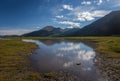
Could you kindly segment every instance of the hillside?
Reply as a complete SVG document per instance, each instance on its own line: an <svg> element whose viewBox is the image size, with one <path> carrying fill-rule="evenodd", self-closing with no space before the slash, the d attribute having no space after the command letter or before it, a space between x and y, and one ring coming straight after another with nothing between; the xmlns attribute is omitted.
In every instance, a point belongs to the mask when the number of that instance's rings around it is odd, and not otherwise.
<svg viewBox="0 0 120 81"><path fill-rule="evenodd" d="M60 28L56 28L52 26L47 26L37 31L35 31L22 35L25 36L56 36L62 33L64 30Z"/></svg>
<svg viewBox="0 0 120 81"><path fill-rule="evenodd" d="M75 32L71 35L80 36L107 36L116 35L120 35L120 11L114 11L109 14L98 20L94 22L89 25L88 25L81 29L76 32Z"/></svg>

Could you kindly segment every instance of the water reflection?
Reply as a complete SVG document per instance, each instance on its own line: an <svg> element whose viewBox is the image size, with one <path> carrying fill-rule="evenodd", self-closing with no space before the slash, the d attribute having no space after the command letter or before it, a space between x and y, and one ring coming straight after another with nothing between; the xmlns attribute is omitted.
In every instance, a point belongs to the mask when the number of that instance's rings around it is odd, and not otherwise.
<svg viewBox="0 0 120 81"><path fill-rule="evenodd" d="M44 40L37 41L39 40L24 40L22 41L30 42L34 42L38 45L39 45L40 48L37 49L35 53L31 57L33 64L38 70L38 71L42 72L46 72L57 71L63 70L67 72L71 73L79 77L83 81L87 80L85 79L92 81L96 81L98 77L97 76L96 69L95 71L94 61L93 61L95 57L96 54L95 54L94 50L90 47L79 41L71 41L63 40L65 41L60 40L62 41L54 40L50 40L48 41L50 42L45 42L49 40L46 40L42 41ZM80 65L77 65L77 63L80 63Z"/></svg>
<svg viewBox="0 0 120 81"><path fill-rule="evenodd" d="M61 42L61 40L53 39L55 40L51 39L43 39L41 40L40 40L43 44L48 45L48 46L56 44Z"/></svg>

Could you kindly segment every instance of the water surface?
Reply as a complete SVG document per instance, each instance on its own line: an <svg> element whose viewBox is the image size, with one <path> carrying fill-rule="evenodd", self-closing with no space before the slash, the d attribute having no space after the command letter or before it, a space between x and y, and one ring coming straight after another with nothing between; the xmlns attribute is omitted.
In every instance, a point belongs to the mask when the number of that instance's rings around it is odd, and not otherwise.
<svg viewBox="0 0 120 81"><path fill-rule="evenodd" d="M38 45L38 49L36 50L34 54L31 55L31 58L34 68L35 66L40 73L52 72L63 71L68 72L80 78L81 81L98 81L98 75L96 71L95 62L94 64L94 59L96 55L94 49L80 41L70 40L72 41L64 40L65 41L61 40L23 40L29 42L34 42Z"/></svg>

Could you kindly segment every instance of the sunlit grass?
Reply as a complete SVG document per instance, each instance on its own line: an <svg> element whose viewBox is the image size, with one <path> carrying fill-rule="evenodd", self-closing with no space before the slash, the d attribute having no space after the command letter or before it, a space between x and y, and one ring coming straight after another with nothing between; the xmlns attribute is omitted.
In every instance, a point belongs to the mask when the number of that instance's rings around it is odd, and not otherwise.
<svg viewBox="0 0 120 81"><path fill-rule="evenodd" d="M23 42L19 39L11 39L7 40L0 40L0 81L36 81L40 80L40 75L35 71L31 68L30 63L30 62L27 56L31 54L36 47L36 45L32 43L27 43Z"/></svg>
<svg viewBox="0 0 120 81"><path fill-rule="evenodd" d="M120 37L111 37L107 38L103 38L98 40L99 39L96 40L98 45L98 47L99 48L95 49L101 53L106 54L109 56L107 57L114 58L120 58Z"/></svg>

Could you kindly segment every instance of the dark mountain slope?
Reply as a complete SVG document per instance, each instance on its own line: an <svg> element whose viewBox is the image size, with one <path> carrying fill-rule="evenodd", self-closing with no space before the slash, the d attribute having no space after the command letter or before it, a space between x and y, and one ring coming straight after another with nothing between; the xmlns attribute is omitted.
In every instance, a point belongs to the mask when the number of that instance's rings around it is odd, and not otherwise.
<svg viewBox="0 0 120 81"><path fill-rule="evenodd" d="M56 28L52 26L48 26L44 27L44 28L37 31L35 31L22 35L25 36L56 36L62 33L64 30L59 28Z"/></svg>
<svg viewBox="0 0 120 81"><path fill-rule="evenodd" d="M62 36L72 36L73 34L74 33L78 31L79 30L81 29L79 28L74 28L70 29L66 31L59 35Z"/></svg>
<svg viewBox="0 0 120 81"><path fill-rule="evenodd" d="M111 13L96 21L89 25L88 25L81 29L76 32L75 32L71 35L80 36L107 36L116 35L120 35L120 11L115 11L111 12Z"/></svg>

